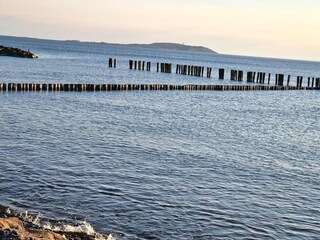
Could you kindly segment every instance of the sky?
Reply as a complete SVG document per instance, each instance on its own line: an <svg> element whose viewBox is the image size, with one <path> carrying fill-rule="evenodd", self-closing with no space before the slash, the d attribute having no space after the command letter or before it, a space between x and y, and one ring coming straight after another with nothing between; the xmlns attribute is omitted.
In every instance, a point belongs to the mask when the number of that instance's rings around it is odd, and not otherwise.
<svg viewBox="0 0 320 240"><path fill-rule="evenodd" d="M50 39L91 41L115 43L138 43L171 42L208 47L220 53L227 54L312 60L320 61L320 0L111 0L0 0L0 35L18 36Z"/></svg>

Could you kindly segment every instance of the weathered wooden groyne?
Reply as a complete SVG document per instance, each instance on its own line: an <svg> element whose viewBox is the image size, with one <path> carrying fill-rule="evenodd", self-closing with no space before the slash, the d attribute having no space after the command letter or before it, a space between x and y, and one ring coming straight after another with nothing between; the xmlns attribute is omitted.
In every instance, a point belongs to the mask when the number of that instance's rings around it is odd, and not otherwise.
<svg viewBox="0 0 320 240"><path fill-rule="evenodd" d="M276 74L272 77L271 73L251 71L245 72L244 70L230 69L230 81L246 82L252 84L256 83L257 84L270 85L274 84L276 86L285 86L289 87L293 76L289 75L285 76L285 74ZM176 69L175 73L181 75L193 76L198 77L203 77L206 75L207 78L215 78L212 73L214 69L212 67L198 66L182 64L176 64ZM316 89L320 88L320 78L308 77L308 81L303 85L304 76L297 76L296 80L294 83L296 89L301 89L303 86L306 89ZM129 60L129 69L140 70L144 71L146 67L146 71L151 71L151 62L148 62L140 60ZM162 63L156 62L156 71L163 73L172 73L172 69L174 68L174 64L170 63ZM217 77L218 80L225 80L226 69L222 68L217 69L218 70ZM116 59L109 58L109 68L116 68Z"/></svg>
<svg viewBox="0 0 320 240"><path fill-rule="evenodd" d="M42 83L0 83L0 92L29 92L27 91L36 92L56 92L60 91L69 92L83 92L106 91L135 91L158 90L166 91L173 90L198 91L273 91L296 90L320 90L320 86L316 88L296 86L284 86L250 85L199 85L191 84L181 85L159 84L84 84L82 83L78 84L48 83L50 84Z"/></svg>

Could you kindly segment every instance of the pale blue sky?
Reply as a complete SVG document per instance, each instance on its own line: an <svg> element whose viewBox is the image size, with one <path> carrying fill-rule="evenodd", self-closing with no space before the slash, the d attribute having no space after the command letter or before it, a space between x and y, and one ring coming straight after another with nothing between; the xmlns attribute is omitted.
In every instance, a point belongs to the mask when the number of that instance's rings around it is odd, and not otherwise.
<svg viewBox="0 0 320 240"><path fill-rule="evenodd" d="M206 46L221 53L286 58L320 60L320 0L220 0L134 0L119 0L115 1L107 0L0 0L0 35L9 35L56 39L76 39L86 41L99 41L123 43L148 43L162 41Z"/></svg>

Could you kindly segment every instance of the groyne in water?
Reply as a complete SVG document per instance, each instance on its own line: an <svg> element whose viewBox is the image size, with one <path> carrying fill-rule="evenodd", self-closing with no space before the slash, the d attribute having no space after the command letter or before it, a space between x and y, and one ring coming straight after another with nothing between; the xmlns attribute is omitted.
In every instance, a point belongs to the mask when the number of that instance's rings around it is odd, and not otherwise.
<svg viewBox="0 0 320 240"><path fill-rule="evenodd" d="M235 82L247 82L251 84L261 84L265 85L286 86L291 88L287 89L286 87L284 90L293 90L290 85L291 85L293 77L289 74L287 75L279 73L274 74L272 81L271 80L272 75L269 73L257 71L250 71L246 72L242 70L234 69L230 69L230 81ZM182 64L176 64L176 69L175 73L180 75L184 75L203 78L205 76L208 78L212 78L214 73L212 67L198 66ZM304 86L307 90L309 88L316 89L320 88L320 78L316 77L308 77L304 85L303 84L304 76L296 76L296 81L294 81L294 86L298 89L300 89ZM129 70L151 71L152 63L141 60L129 60ZM156 62L156 71L162 73L167 73L171 74L174 67L173 63L162 63ZM225 80L226 69L222 68L218 68L216 73L219 80ZM109 58L109 68L116 68L117 59ZM239 89L242 90L247 90L244 86ZM228 90L228 87L225 87L225 90ZM257 90L253 88L249 90ZM265 88L265 90L269 90L269 88ZM257 89L261 90L260 88Z"/></svg>
<svg viewBox="0 0 320 240"><path fill-rule="evenodd" d="M320 90L320 88L310 87L291 86L287 86L247 85L196 85L192 84L182 85L154 84L81 84L76 84L48 83L50 84L42 83L2 83L0 86L0 92L21 92L25 91L46 92L54 92L58 91L73 92L83 92L106 91L172 91L176 90L189 91L273 91L296 90Z"/></svg>
<svg viewBox="0 0 320 240"><path fill-rule="evenodd" d="M80 92L89 91L133 91L160 90L164 91L173 90L196 91L257 91L312 90L320 90L320 78L312 77L307 77L307 81L303 86L303 76L297 76L293 87L291 84L291 75L277 74L274 75L274 82L271 83L271 73L249 71L245 73L243 70L238 70L230 69L230 81L234 83L246 81L250 85L242 84L233 84L229 85L223 84L187 84L183 85L161 84L114 84L70 83L0 83L0 92L42 91L75 91ZM211 78L213 68L210 67L176 64L176 74L200 77L204 77L206 72L207 78ZM129 60L129 70L151 71L152 63L139 60ZM172 63L158 63L156 65L156 71L163 73L172 73L173 65ZM217 74L219 80L225 80L225 69L219 67ZM109 58L108 64L109 68L117 68L117 59Z"/></svg>

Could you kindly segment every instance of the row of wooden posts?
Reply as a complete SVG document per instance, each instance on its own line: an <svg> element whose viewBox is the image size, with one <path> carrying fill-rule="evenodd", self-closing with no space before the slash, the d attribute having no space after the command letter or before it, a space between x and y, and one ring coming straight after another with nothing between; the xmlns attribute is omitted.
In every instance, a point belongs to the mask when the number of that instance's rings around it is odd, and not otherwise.
<svg viewBox="0 0 320 240"><path fill-rule="evenodd" d="M205 67L201 66L183 65L177 64L176 67L176 74L179 74L192 76L203 77L204 75ZM207 78L209 78L211 77L212 69L213 68L207 67Z"/></svg>
<svg viewBox="0 0 320 240"><path fill-rule="evenodd" d="M192 76L203 77L205 72L205 67L201 66L184 65L176 64L176 74L187 75ZM270 85L271 77L271 73L260 72L248 71L246 77L246 81L250 83L266 84ZM146 71L151 71L151 62L140 61L134 60L129 60L129 69L142 70L144 71L146 66ZM288 75L286 85L285 82L285 74L275 74L275 86L290 86L291 76L292 75ZM244 81L244 71L240 70L236 70L232 69L230 73L230 80L235 81ZM157 63L157 72L172 73L172 63ZM316 88L320 88L320 78L308 77L307 87ZM219 80L225 80L225 69L220 68L218 71ZM296 87L302 87L303 76L297 76ZM109 58L109 67L116 67L117 60L115 59ZM207 74L206 73L207 78L211 78L212 72L212 68L207 66L206 70Z"/></svg>
<svg viewBox="0 0 320 240"><path fill-rule="evenodd" d="M159 71L163 73L172 73L172 64L170 63L157 63L157 72L159 72Z"/></svg>
<svg viewBox="0 0 320 240"><path fill-rule="evenodd" d="M109 60L108 64L110 68L113 68L111 67L116 68L117 64L117 60L115 59L109 58Z"/></svg>
<svg viewBox="0 0 320 240"><path fill-rule="evenodd" d="M129 69L140 70L144 71L145 69L145 65L146 67L146 71L151 71L151 62L129 60Z"/></svg>
<svg viewBox="0 0 320 240"><path fill-rule="evenodd" d="M0 92L17 92L29 91L46 92L65 91L67 92L72 91L83 92L87 91L91 92L96 91L120 91L143 90L191 90L230 91L247 91L286 90L314 90L314 88L301 87L291 86L287 86L247 85L196 85L192 84L184 85L153 84L56 84L52 83L48 84L38 83L0 83ZM319 85L317 89L320 89Z"/></svg>

